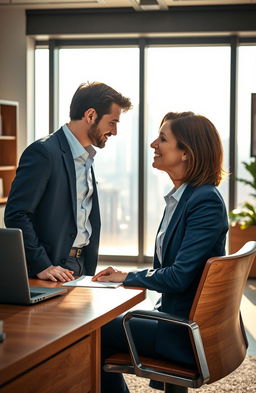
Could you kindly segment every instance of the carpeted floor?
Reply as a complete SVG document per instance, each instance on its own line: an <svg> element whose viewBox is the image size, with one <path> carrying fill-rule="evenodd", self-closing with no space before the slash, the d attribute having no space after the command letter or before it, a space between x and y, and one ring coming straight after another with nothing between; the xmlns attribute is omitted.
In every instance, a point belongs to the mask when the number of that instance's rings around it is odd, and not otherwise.
<svg viewBox="0 0 256 393"><path fill-rule="evenodd" d="M249 356L245 360L241 366L236 369L233 373L219 381L214 383L210 385L206 385L198 389L189 389L189 393L256 393L256 357ZM153 389L148 386L148 380L141 378L136 377L132 375L125 375L125 378L129 387L131 393L164 393L161 391Z"/></svg>

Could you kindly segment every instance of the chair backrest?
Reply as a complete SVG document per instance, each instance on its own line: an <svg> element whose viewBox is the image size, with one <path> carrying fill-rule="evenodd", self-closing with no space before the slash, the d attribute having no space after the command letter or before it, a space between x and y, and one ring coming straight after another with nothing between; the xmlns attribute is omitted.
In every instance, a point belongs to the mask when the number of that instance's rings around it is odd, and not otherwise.
<svg viewBox="0 0 256 393"><path fill-rule="evenodd" d="M247 342L244 330L240 316L240 305L243 292L250 269L256 254L256 242L252 241L246 243L237 253L227 256L210 258L207 262L204 269L189 316L190 320L194 321L199 325L210 374L210 379L207 383L211 383L222 378L230 373L238 367L245 358L247 346Z"/></svg>

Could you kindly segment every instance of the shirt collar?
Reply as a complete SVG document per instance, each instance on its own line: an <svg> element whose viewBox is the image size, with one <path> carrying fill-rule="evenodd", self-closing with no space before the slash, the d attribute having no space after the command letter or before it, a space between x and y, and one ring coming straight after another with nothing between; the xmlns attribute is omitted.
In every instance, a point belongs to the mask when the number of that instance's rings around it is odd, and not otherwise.
<svg viewBox="0 0 256 393"><path fill-rule="evenodd" d="M82 156L85 160L90 157L92 158L95 156L96 152L94 148L90 145L86 147L82 146L81 144L68 127L66 123L65 125L61 126L67 139L70 147L73 158L74 159L75 159Z"/></svg>
<svg viewBox="0 0 256 393"><path fill-rule="evenodd" d="M178 202L179 202L184 191L187 186L187 183L184 183L176 189L175 187L165 196L164 197L166 204L167 204L170 199L173 198Z"/></svg>

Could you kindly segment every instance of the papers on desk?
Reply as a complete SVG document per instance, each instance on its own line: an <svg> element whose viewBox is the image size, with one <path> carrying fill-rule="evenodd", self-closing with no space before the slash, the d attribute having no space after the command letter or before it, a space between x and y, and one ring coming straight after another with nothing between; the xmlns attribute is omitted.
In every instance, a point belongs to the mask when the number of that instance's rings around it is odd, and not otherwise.
<svg viewBox="0 0 256 393"><path fill-rule="evenodd" d="M67 282L62 285L67 286L72 286L85 287L104 288L115 288L123 284L122 282L105 282L93 281L91 280L93 276L82 276L72 281Z"/></svg>

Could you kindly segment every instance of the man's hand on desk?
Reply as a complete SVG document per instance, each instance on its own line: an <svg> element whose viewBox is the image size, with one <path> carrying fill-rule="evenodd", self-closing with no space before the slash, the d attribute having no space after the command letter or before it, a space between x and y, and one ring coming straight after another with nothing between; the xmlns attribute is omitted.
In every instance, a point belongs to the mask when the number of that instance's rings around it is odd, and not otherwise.
<svg viewBox="0 0 256 393"><path fill-rule="evenodd" d="M38 278L44 280L59 281L64 282L74 280L73 271L71 271L60 266L52 266L54 265L50 266L44 270L38 273L37 276Z"/></svg>
<svg viewBox="0 0 256 393"><path fill-rule="evenodd" d="M126 278L128 274L129 273L118 271L120 270L115 269L112 267L108 267L95 275L92 279L92 281L107 282L107 281L114 282L123 282Z"/></svg>

